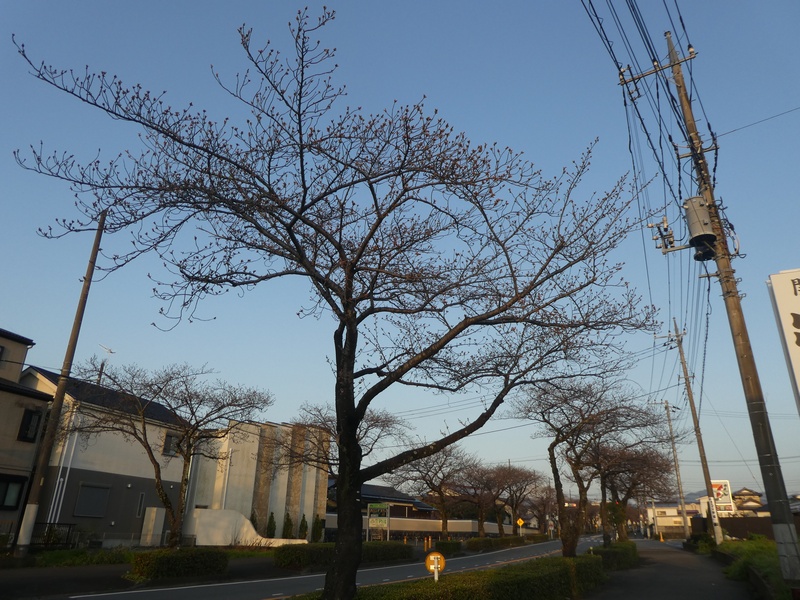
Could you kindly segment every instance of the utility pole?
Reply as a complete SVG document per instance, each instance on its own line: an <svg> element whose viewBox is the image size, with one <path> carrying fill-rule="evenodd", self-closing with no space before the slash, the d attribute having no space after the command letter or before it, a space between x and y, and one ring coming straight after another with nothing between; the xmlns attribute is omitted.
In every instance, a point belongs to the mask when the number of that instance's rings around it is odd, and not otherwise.
<svg viewBox="0 0 800 600"><path fill-rule="evenodd" d="M783 477L769 421L763 394L744 317L727 241L715 200L712 181L681 69L681 62L673 44L670 32L666 32L670 64L690 145L691 156L697 179L699 191L708 209L710 224L716 239L713 243L714 258L717 268L716 276L720 283L727 313L758 458L769 509L783 577L795 594L800 595L800 549Z"/></svg>
<svg viewBox="0 0 800 600"><path fill-rule="evenodd" d="M34 474L36 479L32 482L16 544L16 554L23 556L27 555L38 512L41 494L45 484L45 477L55 440L60 424L60 418L68 380L70 374L93 275L107 212L103 210L99 216L97 229L78 303L69 340L56 389L37 458Z"/></svg>
<svg viewBox="0 0 800 600"><path fill-rule="evenodd" d="M674 318L675 336L683 372L686 391L688 400L691 410L696 438L697 442L708 500L708 504L710 516L712 533L718 546L724 540L716 507L715 497L711 481L697 413L694 401L691 383L686 362L682 344L682 335L678 329L677 322Z"/></svg>
<svg viewBox="0 0 800 600"><path fill-rule="evenodd" d="M671 418L669 402L665 401L665 406L670 436L672 447L676 478L679 496L680 507L682 518L685 538L688 539L690 537L690 533L681 478L678 458Z"/></svg>

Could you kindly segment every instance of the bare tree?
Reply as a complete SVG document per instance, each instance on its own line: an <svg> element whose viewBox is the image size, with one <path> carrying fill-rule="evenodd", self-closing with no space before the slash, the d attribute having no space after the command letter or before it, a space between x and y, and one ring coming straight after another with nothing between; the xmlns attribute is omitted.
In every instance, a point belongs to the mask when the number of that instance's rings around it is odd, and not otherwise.
<svg viewBox="0 0 800 600"><path fill-rule="evenodd" d="M380 115L366 115L356 108L339 108L344 90L333 85L333 53L311 39L335 15L326 10L315 23L301 10L291 30L295 54L287 60L268 45L260 48L253 45L251 29L239 30L249 69L228 82L214 75L236 104L250 113L240 121L213 118L203 110L171 108L163 97L103 73L75 73L32 61L23 45L17 47L37 78L117 120L141 126L142 148L104 162L93 157L83 164L71 154L32 148L32 160L15 153L21 166L70 183L78 198L79 217L58 221L66 233L87 228L107 209L106 233L127 233L133 244L110 256L116 269L145 253L155 252L167 269L157 288L171 317L191 316L202 298L287 277L304 278L311 288L311 301L300 313L330 316L332 329L333 403L336 412L338 535L335 557L326 579L324 598L353 598L361 550L361 516L357 495L362 484L417 459L432 455L482 427L519 386L578 373L607 358L620 342L619 332L649 325L651 314L620 277L620 267L608 257L631 229L623 180L602 194L579 192L579 184L590 163L588 153L555 178L546 179L518 153L493 145L476 145L422 105L392 106ZM369 462L364 461L358 430L369 409L378 407L387 390L399 386L450 393L481 393L486 399L485 410L445 436Z"/></svg>
<svg viewBox="0 0 800 600"><path fill-rule="evenodd" d="M290 422L294 425L309 431L304 444L299 446L287 438L277 438L272 443L276 445L273 453L280 468L299 463L312 465L325 470L333 477L338 477L339 467L338 439L336 413L333 406L304 403L300 406L298 416ZM370 408L364 415L357 428L357 442L362 452L362 459L392 448L408 446L410 442L409 432L410 425L386 409L378 408Z"/></svg>
<svg viewBox="0 0 800 600"><path fill-rule="evenodd" d="M611 442L631 433L634 438L644 433L653 423L653 411L637 404L625 389L612 382L596 379L591 381L575 380L545 385L517 404L519 416L540 423L540 429L536 435L553 438L548 447L548 455L556 493L563 556L576 556L578 541L586 522L589 489L592 483L601 473L597 459L597 449L604 442ZM578 496L575 508L567 506L562 473L562 465L566 467L567 477L576 487Z"/></svg>
<svg viewBox="0 0 800 600"><path fill-rule="evenodd" d="M441 521L441 534L445 539L449 535L448 524L452 507L462 500L456 490L461 474L478 461L455 444L437 453L407 464L386 475L384 479L396 488L423 499L438 511Z"/></svg>
<svg viewBox="0 0 800 600"><path fill-rule="evenodd" d="M541 485L544 479L540 473L534 470L512 465L500 465L495 468L495 475L502 489L502 499L511 511L512 530L514 535L518 535L518 526L517 522L521 515L522 510L531 496L535 494L537 490Z"/></svg>
<svg viewBox="0 0 800 600"><path fill-rule="evenodd" d="M462 503L470 504L475 510L479 537L485 537L485 522L490 517L497 517L498 502L502 489L498 483L493 469L477 460L465 466L456 480L455 490ZM498 523L500 535L502 535L502 522Z"/></svg>
<svg viewBox="0 0 800 600"><path fill-rule="evenodd" d="M675 488L674 471L672 459L666 451L654 445L643 445L639 447L629 448L608 448L603 453L603 481L610 494L610 499L619 517L614 522L618 539L624 540L628 538L625 523L627 518L629 501L641 495L645 488L657 497L674 498Z"/></svg>
<svg viewBox="0 0 800 600"><path fill-rule="evenodd" d="M213 442L237 434L241 426L273 403L272 396L256 389L232 385L222 381L205 381L214 372L205 367L195 368L188 365L171 365L151 372L135 365L117 367L107 366L93 358L77 371L86 380L96 380L103 375L103 387L92 384L80 384L80 397L94 405L84 418L65 430L66 434L74 431L86 438L105 433L118 434L128 441L140 444L152 465L156 492L165 509L170 529L169 546L176 547L181 541L191 460L198 455L217 460L225 457ZM172 460L181 460L181 476L177 499L171 498L162 479L162 469ZM109 398L108 390L114 392Z"/></svg>
<svg viewBox="0 0 800 600"><path fill-rule="evenodd" d="M539 533L547 533L549 528L549 523L557 514L557 502L555 489L549 484L535 489L533 493L529 495L524 505L527 510L536 518L538 525Z"/></svg>

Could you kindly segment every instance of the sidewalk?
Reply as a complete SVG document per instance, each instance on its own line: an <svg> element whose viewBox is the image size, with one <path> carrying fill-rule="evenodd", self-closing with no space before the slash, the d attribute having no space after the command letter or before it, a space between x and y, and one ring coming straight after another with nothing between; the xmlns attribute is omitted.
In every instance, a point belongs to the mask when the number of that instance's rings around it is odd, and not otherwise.
<svg viewBox="0 0 800 600"><path fill-rule="evenodd" d="M658 541L636 540L641 563L638 568L611 573L609 582L601 588L585 596L585 600L612 600L644 598L648 600L709 600L718 598L728 600L753 600L747 583L727 579L722 571L723 565L709 556L695 554Z"/></svg>

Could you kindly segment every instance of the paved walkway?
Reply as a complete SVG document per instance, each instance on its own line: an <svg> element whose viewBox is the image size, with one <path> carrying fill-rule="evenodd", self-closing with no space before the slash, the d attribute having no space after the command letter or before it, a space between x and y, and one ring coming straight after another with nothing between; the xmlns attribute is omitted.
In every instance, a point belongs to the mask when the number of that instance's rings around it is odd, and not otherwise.
<svg viewBox="0 0 800 600"><path fill-rule="evenodd" d="M642 566L638 568L611 573L611 579L605 586L585 596L585 600L613 600L645 598L647 600L751 600L754 596L750 593L747 583L727 579L723 572L723 565L709 556L695 554L665 543L652 540L636 540Z"/></svg>
<svg viewBox="0 0 800 600"><path fill-rule="evenodd" d="M648 600L753 600L746 583L725 579L721 564L708 556L696 555L665 543L649 540L636 540L642 562L641 567L612 573L610 581L603 587L585 596L585 600L623 600L644 598ZM126 564L100 566L35 568L0 570L0 600L10 600L58 597L104 591L119 591L131 588L135 585L121 577L129 568ZM268 558L232 559L229 568L228 580L260 579L286 575L285 571L276 570Z"/></svg>

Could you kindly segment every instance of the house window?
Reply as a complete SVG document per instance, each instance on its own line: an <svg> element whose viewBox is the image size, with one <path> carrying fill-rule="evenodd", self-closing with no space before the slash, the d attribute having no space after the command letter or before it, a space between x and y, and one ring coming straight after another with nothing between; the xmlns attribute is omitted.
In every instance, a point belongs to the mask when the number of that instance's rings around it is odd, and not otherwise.
<svg viewBox="0 0 800 600"><path fill-rule="evenodd" d="M80 485L74 511L74 516L89 517L101 517L105 516L111 486L82 483Z"/></svg>
<svg viewBox="0 0 800 600"><path fill-rule="evenodd" d="M25 409L20 426L17 439L20 441L29 442L35 442L36 440L42 416L42 413L36 410L30 409Z"/></svg>
<svg viewBox="0 0 800 600"><path fill-rule="evenodd" d="M165 434L164 446L162 452L163 455L170 456L176 456L178 447L179 436L175 434Z"/></svg>
<svg viewBox="0 0 800 600"><path fill-rule="evenodd" d="M141 518L142 515L144 510L145 495L144 491L139 494L139 499L138 499L136 515L137 518Z"/></svg>
<svg viewBox="0 0 800 600"><path fill-rule="evenodd" d="M0 475L0 510L14 510L18 508L22 494L26 478L20 476L6 475Z"/></svg>

